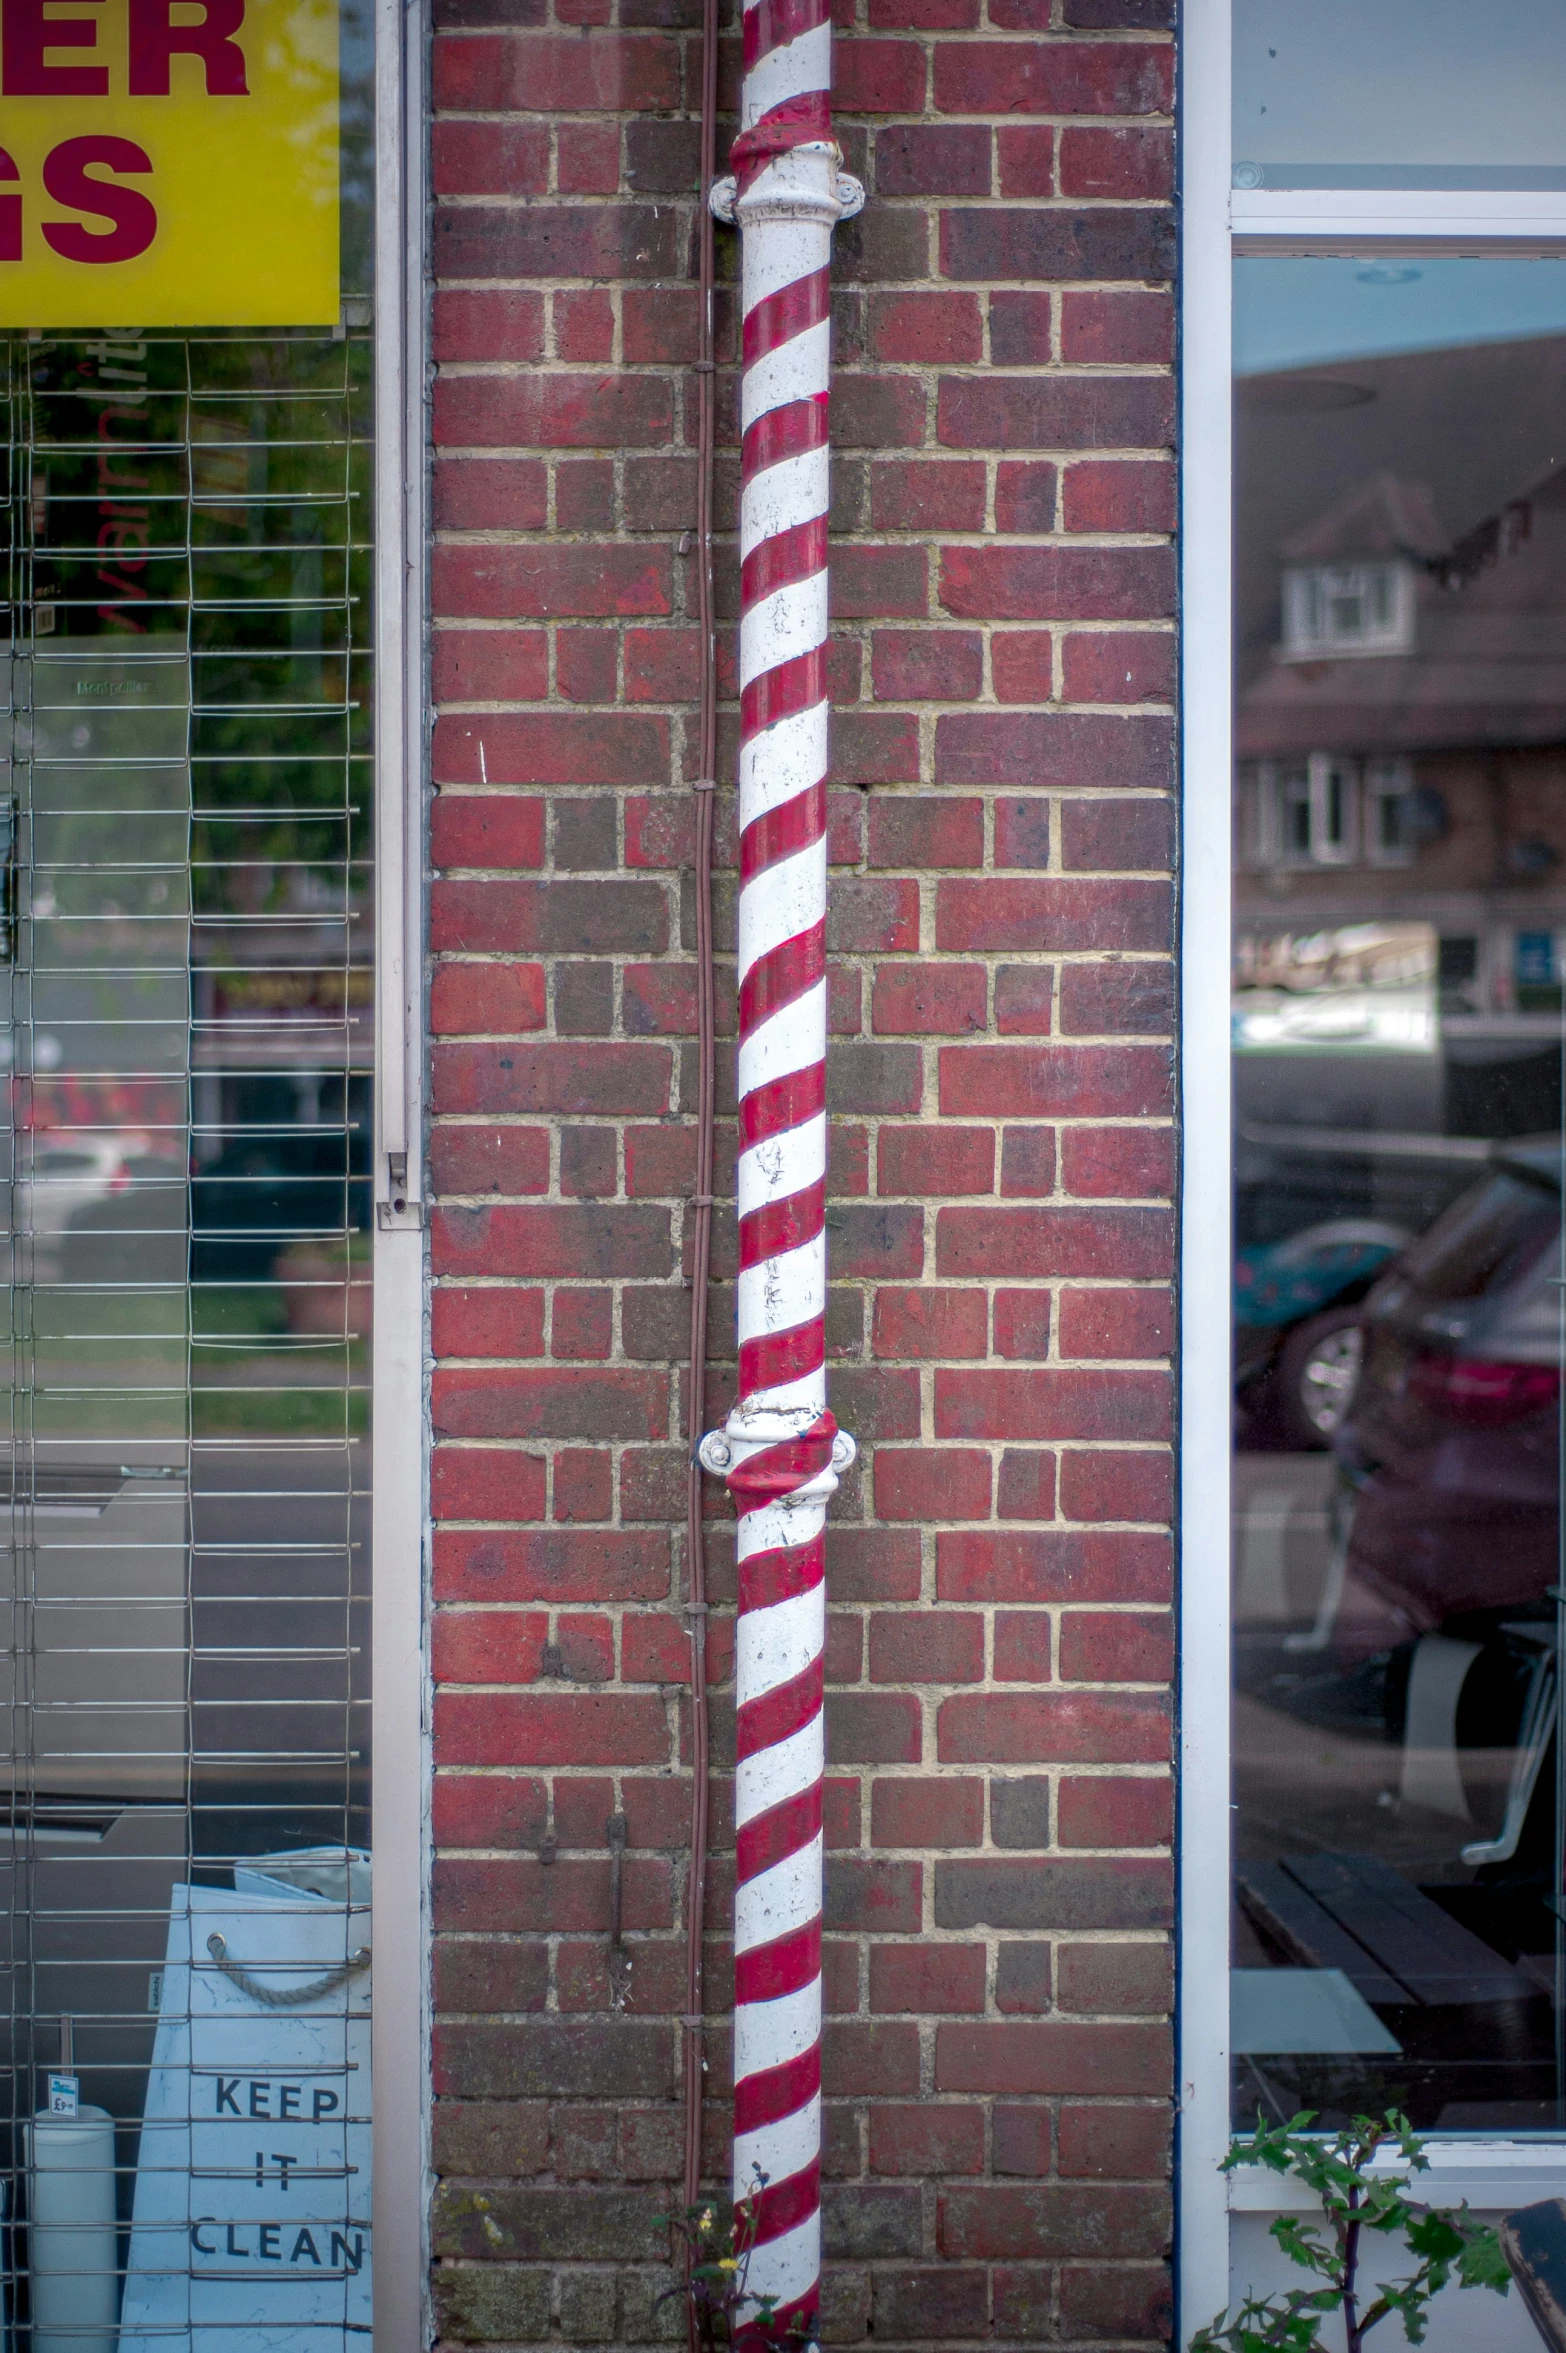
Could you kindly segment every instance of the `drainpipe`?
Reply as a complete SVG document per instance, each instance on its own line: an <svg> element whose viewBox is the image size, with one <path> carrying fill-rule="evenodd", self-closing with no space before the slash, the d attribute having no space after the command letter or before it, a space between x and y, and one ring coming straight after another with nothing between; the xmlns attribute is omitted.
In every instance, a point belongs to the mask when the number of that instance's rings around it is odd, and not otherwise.
<svg viewBox="0 0 1566 2353"><path fill-rule="evenodd" d="M702 1465L726 1479L738 1514L737 1728L733 2187L750 2247L740 2339L814 2341L820 2290L820 2109L824 1584L825 1506L857 1449L827 1410L825 1372L826 1005L829 268L831 229L865 201L831 137L829 0L755 0L745 6L741 128L730 154L734 175L713 185L712 210L741 229L743 318L739 815L739 1399L724 1428L701 1442ZM774 2298L763 2333L759 2306Z"/></svg>

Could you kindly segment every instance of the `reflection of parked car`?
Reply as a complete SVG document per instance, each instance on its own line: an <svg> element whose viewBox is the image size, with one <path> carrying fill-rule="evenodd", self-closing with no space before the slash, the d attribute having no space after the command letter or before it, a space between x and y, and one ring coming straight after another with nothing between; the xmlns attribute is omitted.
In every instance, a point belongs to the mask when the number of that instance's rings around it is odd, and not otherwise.
<svg viewBox="0 0 1566 2353"><path fill-rule="evenodd" d="M140 1139L123 1135L78 1134L64 1144L35 1139L30 1150L23 1151L11 1195L12 1222L8 1243L17 1252L13 1279L49 1282L60 1280L63 1269L61 1255L65 1235L136 1189L185 1185L182 1163L134 1148Z"/></svg>
<svg viewBox="0 0 1566 2353"><path fill-rule="evenodd" d="M1294 1448L1328 1445L1351 1395L1360 1364L1360 1304L1374 1282L1412 1238L1404 1229L1379 1220L1355 1217L1316 1224L1272 1245L1252 1245L1237 1254L1234 1307L1237 1392L1248 1413L1268 1425L1268 1436Z"/></svg>

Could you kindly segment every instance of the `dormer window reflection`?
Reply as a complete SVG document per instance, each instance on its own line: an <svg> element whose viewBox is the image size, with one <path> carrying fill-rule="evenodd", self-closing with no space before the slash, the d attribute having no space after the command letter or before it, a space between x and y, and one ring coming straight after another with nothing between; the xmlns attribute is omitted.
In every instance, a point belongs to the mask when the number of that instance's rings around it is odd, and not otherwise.
<svg viewBox="0 0 1566 2353"><path fill-rule="evenodd" d="M1413 646L1415 601L1412 568L1405 562L1395 560L1291 567L1284 573L1282 658L1298 661L1408 653Z"/></svg>

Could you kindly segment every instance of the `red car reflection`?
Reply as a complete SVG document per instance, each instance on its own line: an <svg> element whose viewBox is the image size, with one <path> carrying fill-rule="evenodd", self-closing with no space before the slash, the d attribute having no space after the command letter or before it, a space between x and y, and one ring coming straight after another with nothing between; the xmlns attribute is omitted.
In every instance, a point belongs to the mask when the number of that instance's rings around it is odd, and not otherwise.
<svg viewBox="0 0 1566 2353"><path fill-rule="evenodd" d="M1566 1293L1562 1286L1562 1142L1554 1137L1499 1147L1490 1171L1443 1214L1366 1298L1362 1374L1333 1444L1353 1496L1345 1537L1349 1589L1374 1597L1391 1621L1377 1630L1371 1616L1348 1610L1338 1629L1340 1649L1363 1650L1501 1611L1554 1609L1551 1589L1559 1582L1560 1392Z"/></svg>

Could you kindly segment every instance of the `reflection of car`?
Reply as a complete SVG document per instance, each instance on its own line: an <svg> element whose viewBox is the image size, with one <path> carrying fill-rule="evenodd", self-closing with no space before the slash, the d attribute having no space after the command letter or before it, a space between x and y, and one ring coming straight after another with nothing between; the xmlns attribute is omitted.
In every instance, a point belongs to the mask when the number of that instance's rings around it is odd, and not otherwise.
<svg viewBox="0 0 1566 2353"><path fill-rule="evenodd" d="M1271 1425L1268 1434L1295 1448L1329 1444L1354 1387L1360 1363L1360 1301L1411 1237L1404 1229L1380 1220L1354 1217L1315 1224L1275 1244L1250 1246L1237 1254L1234 1297L1236 1386L1246 1410Z"/></svg>
<svg viewBox="0 0 1566 2353"><path fill-rule="evenodd" d="M181 1163L136 1149L136 1137L73 1135L68 1144L38 1140L23 1154L11 1197L11 1245L20 1243L15 1278L49 1282L60 1278L62 1239L96 1212L139 1187L185 1182Z"/></svg>
<svg viewBox="0 0 1566 2353"><path fill-rule="evenodd" d="M1359 1384L1335 1439L1340 1464L1356 1491L1348 1558L1349 1569L1417 1633L1438 1628L1468 1613L1542 1602L1557 1578L1562 1295L1560 1141L1498 1147L1490 1172L1444 1213L1372 1291L1361 1313L1366 1347Z"/></svg>

